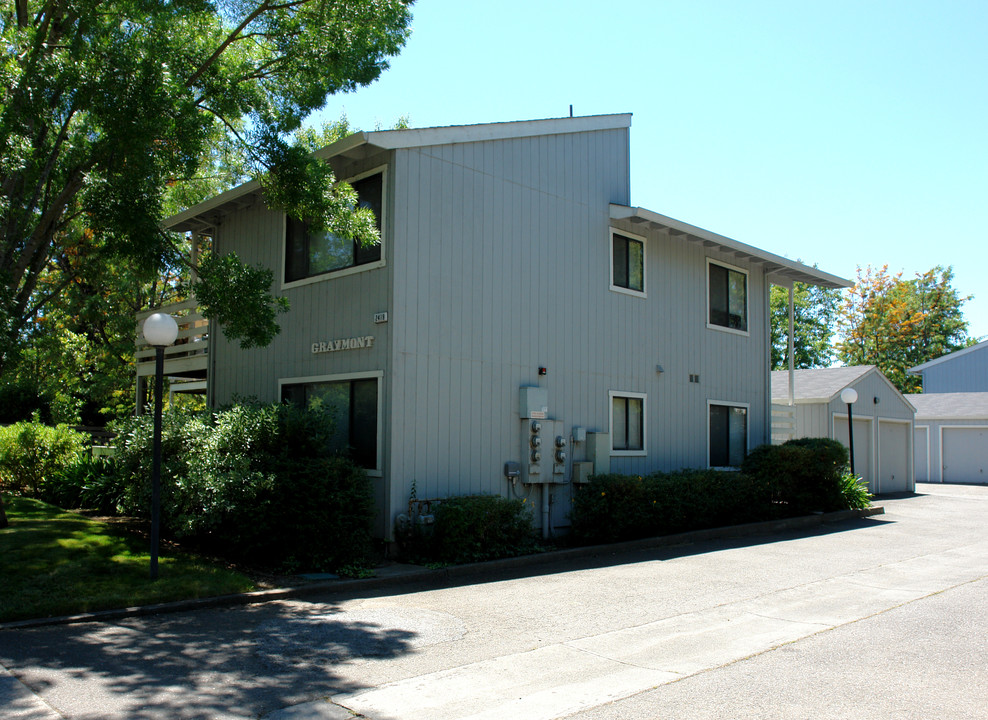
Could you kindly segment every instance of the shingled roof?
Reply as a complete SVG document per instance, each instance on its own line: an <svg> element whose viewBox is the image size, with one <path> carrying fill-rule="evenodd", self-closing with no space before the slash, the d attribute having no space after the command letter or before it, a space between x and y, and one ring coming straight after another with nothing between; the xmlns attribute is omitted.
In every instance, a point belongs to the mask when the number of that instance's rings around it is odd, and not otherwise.
<svg viewBox="0 0 988 720"><path fill-rule="evenodd" d="M909 394L904 397L916 408L916 421L922 420L943 419L972 419L988 420L988 392L956 392L950 393Z"/></svg>
<svg viewBox="0 0 988 720"><path fill-rule="evenodd" d="M877 367L873 365L795 370L795 401L804 403L813 402L829 402L838 396L843 389L871 372L878 372ZM784 370L771 372L772 396L773 401L787 401L789 394L789 372Z"/></svg>

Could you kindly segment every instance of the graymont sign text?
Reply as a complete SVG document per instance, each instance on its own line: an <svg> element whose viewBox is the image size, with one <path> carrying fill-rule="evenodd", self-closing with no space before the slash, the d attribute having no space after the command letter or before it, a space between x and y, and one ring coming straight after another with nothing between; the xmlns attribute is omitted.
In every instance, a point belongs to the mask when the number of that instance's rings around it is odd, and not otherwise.
<svg viewBox="0 0 988 720"><path fill-rule="evenodd" d="M311 345L311 352L315 354L319 353L334 352L367 348L372 348L374 341L374 336L361 336L356 337L337 339L320 342L313 342Z"/></svg>

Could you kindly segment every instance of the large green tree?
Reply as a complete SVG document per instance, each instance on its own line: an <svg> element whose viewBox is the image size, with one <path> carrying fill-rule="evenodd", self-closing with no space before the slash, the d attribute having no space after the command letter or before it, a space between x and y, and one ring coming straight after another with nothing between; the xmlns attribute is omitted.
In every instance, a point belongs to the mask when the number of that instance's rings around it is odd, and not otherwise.
<svg viewBox="0 0 988 720"><path fill-rule="evenodd" d="M329 167L312 159L303 144L292 142L291 133L330 96L374 81L402 46L409 32L410 0L7 0L0 8L0 219L0 373L22 344L30 324L83 274L72 266L116 267L126 288L152 283L164 270L182 264L182 240L159 230L162 217L221 185L250 176L261 180L271 204L371 243L376 237L372 217L352 209L355 195L345 184L337 185ZM246 333L240 342L261 343L275 332L278 303L254 283L232 283L253 271L232 260L205 268L202 279L215 290L207 311ZM262 308L264 323L238 324L237 308ZM247 287L253 298L236 297L235 287Z"/></svg>
<svg viewBox="0 0 988 720"><path fill-rule="evenodd" d="M834 357L832 339L841 299L841 290L826 288L795 282L793 286L794 324L793 340L794 350L794 367L800 369L830 366ZM774 371L788 369L788 288L772 285L770 292L771 334L771 366Z"/></svg>
<svg viewBox="0 0 988 720"><path fill-rule="evenodd" d="M953 268L935 267L908 280L903 280L900 274L890 274L886 266L874 271L870 266L864 270L859 267L857 282L846 296L841 308L838 327L842 339L838 346L838 359L846 365L874 364L903 392L918 392L921 388L921 378L905 373L910 368L971 344L974 340L968 337L962 305L973 296L961 296L953 285Z"/></svg>

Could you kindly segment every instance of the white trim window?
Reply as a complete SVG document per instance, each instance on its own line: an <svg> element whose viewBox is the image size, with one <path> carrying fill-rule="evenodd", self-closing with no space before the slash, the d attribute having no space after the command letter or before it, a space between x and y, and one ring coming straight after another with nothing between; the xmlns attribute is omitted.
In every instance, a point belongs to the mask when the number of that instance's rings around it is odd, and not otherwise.
<svg viewBox="0 0 988 720"><path fill-rule="evenodd" d="M378 371L340 375L329 375L300 378L290 378L279 380L279 395L282 402L296 404L305 407L320 406L328 408L332 413L335 423L331 442L335 450L344 451L359 465L367 469L371 475L380 475L381 465L381 381L383 373Z"/></svg>
<svg viewBox="0 0 988 720"><path fill-rule="evenodd" d="M708 306L707 328L730 331L747 335L748 331L748 272L744 269L707 259Z"/></svg>
<svg viewBox="0 0 988 720"><path fill-rule="evenodd" d="M748 452L748 404L716 401L708 401L708 465L712 468L739 468Z"/></svg>
<svg viewBox="0 0 988 720"><path fill-rule="evenodd" d="M342 237L328 231L312 231L306 222L286 215L285 219L282 287L287 288L384 266L383 237L381 243L367 246L353 239ZM378 232L382 234L386 179L385 168L379 167L348 180L358 197L358 207L371 209L375 214Z"/></svg>
<svg viewBox="0 0 988 720"><path fill-rule="evenodd" d="M645 273L646 275L645 238L611 228L609 233L611 250L610 256L611 290L640 297L646 297Z"/></svg>
<svg viewBox="0 0 988 720"><path fill-rule="evenodd" d="M646 454L646 395L641 393L618 391L609 391L610 409L610 429L612 456L642 456Z"/></svg>

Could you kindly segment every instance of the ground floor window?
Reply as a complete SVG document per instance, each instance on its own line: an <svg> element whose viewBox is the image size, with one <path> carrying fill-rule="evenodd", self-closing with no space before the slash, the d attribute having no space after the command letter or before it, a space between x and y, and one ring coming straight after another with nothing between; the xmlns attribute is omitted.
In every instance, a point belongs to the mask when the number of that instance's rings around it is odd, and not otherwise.
<svg viewBox="0 0 988 720"><path fill-rule="evenodd" d="M643 454L645 450L645 395L634 393L611 392L611 428L612 450L617 454Z"/></svg>
<svg viewBox="0 0 988 720"><path fill-rule="evenodd" d="M740 467L747 452L747 418L748 408L743 405L709 403L709 467Z"/></svg>
<svg viewBox="0 0 988 720"><path fill-rule="evenodd" d="M281 387L282 401L306 407L317 405L330 409L335 421L332 443L335 449L348 452L354 461L361 466L370 470L378 469L378 405L379 383L377 377L369 378L283 383Z"/></svg>

